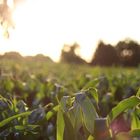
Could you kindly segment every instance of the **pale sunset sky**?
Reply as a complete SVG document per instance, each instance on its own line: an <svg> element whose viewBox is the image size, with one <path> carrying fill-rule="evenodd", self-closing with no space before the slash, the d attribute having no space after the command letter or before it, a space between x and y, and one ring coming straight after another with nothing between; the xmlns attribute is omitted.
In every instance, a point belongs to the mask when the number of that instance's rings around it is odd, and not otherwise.
<svg viewBox="0 0 140 140"><path fill-rule="evenodd" d="M13 15L13 17L15 24L15 29L10 29L10 38L8 39L3 38L1 30L0 34L0 52L3 53L7 51L15 51L19 52L23 55L34 55L40 53L50 56L54 61L58 61L60 54L62 48L64 44L72 44L76 42L81 46L80 55L88 61L90 60L96 47L99 40L103 40L105 43L109 43L114 44L128 37L137 41L140 41L140 7L140 0L26 0L26 2L18 5ZM12 0L9 0L9 4L10 4Z"/></svg>

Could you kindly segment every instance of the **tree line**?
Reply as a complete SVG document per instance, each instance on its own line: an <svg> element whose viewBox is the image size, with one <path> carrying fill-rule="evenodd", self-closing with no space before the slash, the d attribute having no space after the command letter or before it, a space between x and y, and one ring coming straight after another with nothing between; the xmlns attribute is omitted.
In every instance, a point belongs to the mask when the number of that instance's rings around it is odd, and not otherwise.
<svg viewBox="0 0 140 140"><path fill-rule="evenodd" d="M93 55L92 59L90 63L87 64L89 64L93 66L97 66L95 65L102 66L131 66L129 67L138 66L140 63L140 44L137 42L133 40L129 39L124 39L126 40L120 41L115 45L107 44L102 41L99 41L99 42L96 49L94 54ZM62 48L61 58L61 62L71 63L82 64L88 63L76 54L76 49L80 47L79 46L77 43L72 44L74 45L67 47L69 46L64 46L63 50Z"/></svg>
<svg viewBox="0 0 140 140"><path fill-rule="evenodd" d="M76 43L75 43L72 45L64 45L63 49L61 50L60 63L79 64L85 64L93 66L124 66L135 67L139 65L140 65L140 44L135 41L129 39L125 39L127 40L120 41L115 45L114 46L110 44L106 44L102 41L99 42L91 60L91 62L87 63L85 60L80 57L78 53L77 53L80 48L80 46ZM1 55L0 56L0 60L4 59L11 60L27 61L44 62L53 62L50 57L47 56L42 54L38 54L35 56L28 56L24 57L22 56L17 52L6 52L5 54Z"/></svg>

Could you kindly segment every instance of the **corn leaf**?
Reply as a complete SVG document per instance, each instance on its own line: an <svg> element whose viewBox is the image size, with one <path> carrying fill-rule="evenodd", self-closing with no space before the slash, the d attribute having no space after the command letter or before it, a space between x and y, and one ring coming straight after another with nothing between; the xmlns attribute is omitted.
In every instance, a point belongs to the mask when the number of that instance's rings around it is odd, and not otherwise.
<svg viewBox="0 0 140 140"><path fill-rule="evenodd" d="M132 108L136 107L139 103L140 105L140 98L136 97L137 96L132 96L132 97L125 99L119 103L116 107L115 106L109 114L108 117L110 122L111 122L120 114L126 110Z"/></svg>
<svg viewBox="0 0 140 140"><path fill-rule="evenodd" d="M11 121L17 118L22 117L28 116L33 112L29 111L27 112L23 112L23 113L12 116L0 122L0 127L2 127L7 124Z"/></svg>
<svg viewBox="0 0 140 140"><path fill-rule="evenodd" d="M129 131L129 135L132 137L140 137L140 129L136 129Z"/></svg>
<svg viewBox="0 0 140 140"><path fill-rule="evenodd" d="M62 110L60 109L59 108L57 115L57 140L63 140L64 133L65 125L63 114Z"/></svg>
<svg viewBox="0 0 140 140"><path fill-rule="evenodd" d="M93 134L94 130L94 121L96 117L97 119L98 115L92 103L88 97L83 93L80 93L76 95L76 100L80 105L82 111L83 117L83 121L85 126L90 133Z"/></svg>
<svg viewBox="0 0 140 140"><path fill-rule="evenodd" d="M54 107L53 108L52 110L47 112L45 117L47 121L48 120L51 119L54 114L56 114L56 113L59 109L59 105L58 105Z"/></svg>

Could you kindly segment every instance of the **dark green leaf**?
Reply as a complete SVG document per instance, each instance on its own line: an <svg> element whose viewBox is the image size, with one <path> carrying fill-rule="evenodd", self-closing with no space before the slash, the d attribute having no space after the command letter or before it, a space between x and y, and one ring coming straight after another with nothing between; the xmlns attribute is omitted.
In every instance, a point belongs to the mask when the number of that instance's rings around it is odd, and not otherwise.
<svg viewBox="0 0 140 140"><path fill-rule="evenodd" d="M81 110L83 114L83 119L85 126L90 133L93 134L94 130L94 121L96 117L97 119L98 115L92 103L88 97L83 93L78 93L76 96L76 102L80 104Z"/></svg>
<svg viewBox="0 0 140 140"><path fill-rule="evenodd" d="M31 124L33 124L37 122L42 120L45 116L45 113L44 108L40 108L36 109L30 114L28 118L28 122Z"/></svg>

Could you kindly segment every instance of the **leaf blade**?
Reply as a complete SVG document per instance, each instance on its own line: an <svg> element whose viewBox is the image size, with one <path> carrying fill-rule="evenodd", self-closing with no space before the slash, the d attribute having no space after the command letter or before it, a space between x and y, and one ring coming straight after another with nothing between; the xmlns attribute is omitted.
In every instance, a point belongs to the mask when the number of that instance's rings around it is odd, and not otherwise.
<svg viewBox="0 0 140 140"><path fill-rule="evenodd" d="M62 110L60 109L59 108L57 115L57 140L63 140L64 132L65 124Z"/></svg>
<svg viewBox="0 0 140 140"><path fill-rule="evenodd" d="M125 99L118 104L118 105L114 107L110 113L109 113L107 117L108 117L110 122L111 122L120 114L127 109L128 109L132 108L138 105L139 103L140 105L140 98L136 97L137 96L132 96L132 97Z"/></svg>

